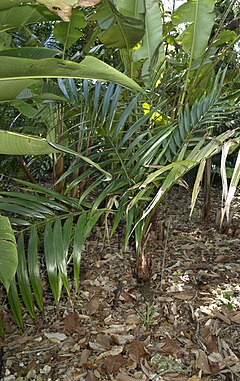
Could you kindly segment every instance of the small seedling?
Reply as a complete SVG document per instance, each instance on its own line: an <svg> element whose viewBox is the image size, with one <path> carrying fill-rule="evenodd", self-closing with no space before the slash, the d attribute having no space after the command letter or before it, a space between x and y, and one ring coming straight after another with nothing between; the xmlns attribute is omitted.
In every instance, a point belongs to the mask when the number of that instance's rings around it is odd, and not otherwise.
<svg viewBox="0 0 240 381"><path fill-rule="evenodd" d="M142 320L144 324L145 327L150 327L150 326L152 323L152 317L155 311L151 308L153 307L147 303L146 305L146 309L145 314L141 313L137 308L136 311Z"/></svg>
<svg viewBox="0 0 240 381"><path fill-rule="evenodd" d="M229 290L222 292L223 301L225 302L226 306L229 311L232 311L233 307L232 300L233 294L234 296L234 291L230 290Z"/></svg>

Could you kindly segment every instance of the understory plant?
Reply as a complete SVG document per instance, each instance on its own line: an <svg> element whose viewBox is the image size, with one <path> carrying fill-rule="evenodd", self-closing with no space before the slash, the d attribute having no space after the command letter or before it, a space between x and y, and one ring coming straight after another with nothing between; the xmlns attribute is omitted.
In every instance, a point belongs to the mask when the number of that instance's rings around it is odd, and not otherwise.
<svg viewBox="0 0 240 381"><path fill-rule="evenodd" d="M217 27L217 1L188 1L171 13L171 22L163 5L151 0L136 0L129 4L119 1L102 1L96 9L74 8L61 20L61 12L53 8L46 10L43 1L33 2L6 0L0 7L0 17L18 10L32 11L32 18L25 17L23 11L21 23L15 18L1 32L0 39L6 43L0 54L0 59L4 69L0 75L0 100L12 106L15 114L22 116L29 135L17 125L16 115L11 125L11 130L0 130L0 154L16 155L27 179L14 177L12 189L2 189L0 193L1 224L11 239L5 237L6 249L0 251L0 261L10 246L9 263L3 262L4 268L12 267L7 280L0 271L0 279L8 292L8 299L16 321L21 328L24 324L21 312L21 301L34 319L37 307L41 312L44 308L42 290L42 267L46 267L49 285L56 305L64 292L70 298L72 290L79 291L81 258L85 242L97 223L103 226L104 238L110 238L117 230L121 231L124 247L131 246L136 259L135 275L140 282L149 281L151 272L147 244L149 231L154 224L155 214L163 198L175 184L182 184L185 174L197 167L197 173L192 194L191 214L204 176L209 179L212 157L221 156L220 170L223 183L223 201L221 208L220 225L230 218L230 206L240 177L239 134L239 75L236 59L232 65L226 62L234 55L238 36L234 31L224 29L229 13L236 10L231 3L222 17L226 22ZM31 25L50 21L51 34L40 47L27 46ZM231 181L227 183L226 166L227 156L235 154ZM109 63L115 62L128 76L99 60L95 56L102 57ZM21 49L16 46L14 31L25 41ZM35 164L41 166L43 174L39 183L38 173L31 171ZM57 49L44 47L50 38ZM79 52L75 44L81 43L81 55ZM24 32L19 30L20 24L25 26ZM179 26L185 24L185 28L181 33ZM3 174L4 183L10 178Z"/></svg>

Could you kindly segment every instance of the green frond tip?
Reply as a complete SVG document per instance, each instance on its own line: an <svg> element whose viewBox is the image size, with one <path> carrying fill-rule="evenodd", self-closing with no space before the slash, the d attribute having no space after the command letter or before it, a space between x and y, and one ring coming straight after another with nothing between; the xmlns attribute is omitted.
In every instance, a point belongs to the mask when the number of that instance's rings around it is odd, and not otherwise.
<svg viewBox="0 0 240 381"><path fill-rule="evenodd" d="M8 292L10 284L16 272L18 264L18 260L17 247L15 237L10 223L8 218L0 215L0 283L1 281Z"/></svg>

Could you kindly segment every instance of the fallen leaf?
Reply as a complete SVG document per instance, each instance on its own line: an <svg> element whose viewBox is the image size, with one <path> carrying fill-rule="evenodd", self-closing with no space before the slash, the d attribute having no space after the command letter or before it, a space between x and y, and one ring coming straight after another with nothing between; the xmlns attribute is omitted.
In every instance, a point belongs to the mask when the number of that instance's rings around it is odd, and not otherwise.
<svg viewBox="0 0 240 381"><path fill-rule="evenodd" d="M129 355L130 358L138 364L140 363L141 358L145 357L146 355L146 350L144 344L140 340L136 340L127 346Z"/></svg>
<svg viewBox="0 0 240 381"><path fill-rule="evenodd" d="M96 360L101 360L99 359L104 358L108 356L115 356L123 352L124 348L123 346L115 346L113 347L109 350L105 352L100 353L97 358Z"/></svg>
<svg viewBox="0 0 240 381"><path fill-rule="evenodd" d="M86 381L98 381L98 379L92 371L88 371L88 372L87 376Z"/></svg>
<svg viewBox="0 0 240 381"><path fill-rule="evenodd" d="M34 359L30 361L27 366L28 371L36 369L37 364L35 359Z"/></svg>
<svg viewBox="0 0 240 381"><path fill-rule="evenodd" d="M70 333L70 334L78 332L80 328L80 318L78 313L76 312L72 312L74 313L70 313L65 317L64 322L65 328L65 332Z"/></svg>
<svg viewBox="0 0 240 381"><path fill-rule="evenodd" d="M175 354L175 355L179 353L181 349L180 348L174 341L167 336L164 344L159 350L160 353L171 354Z"/></svg>
<svg viewBox="0 0 240 381"><path fill-rule="evenodd" d="M124 365L127 361L121 354L119 354L115 356L109 356L105 359L104 363L105 369L106 367L107 372L112 373L113 373L119 370L120 367Z"/></svg>
<svg viewBox="0 0 240 381"><path fill-rule="evenodd" d="M195 291L194 293L192 292L172 292L171 295L177 299L182 300L188 300L192 299L195 295Z"/></svg>
<svg viewBox="0 0 240 381"><path fill-rule="evenodd" d="M99 296L95 296L85 305L85 309L88 314L89 315L93 315L98 311L100 304Z"/></svg>
<svg viewBox="0 0 240 381"><path fill-rule="evenodd" d="M218 255L214 260L215 263L227 263L231 261L231 258L229 256L225 255Z"/></svg>
<svg viewBox="0 0 240 381"><path fill-rule="evenodd" d="M112 336L112 340L117 344L120 345L124 345L132 341L133 339L134 341L134 336L130 334L122 335L113 334Z"/></svg>
<svg viewBox="0 0 240 381"><path fill-rule="evenodd" d="M136 381L136 379L136 378L131 377L123 373L119 373L116 378L117 381ZM140 381L139 378L137 381Z"/></svg>
<svg viewBox="0 0 240 381"><path fill-rule="evenodd" d="M194 270L204 269L208 269L210 265L208 264L210 263L205 262L201 262L199 263L191 264L190 267L190 269L196 269Z"/></svg>
<svg viewBox="0 0 240 381"><path fill-rule="evenodd" d="M211 352L209 356L208 354L208 358L211 362L215 362L219 363L223 361L223 358L221 354L219 353L217 353L213 352L212 354Z"/></svg>
<svg viewBox="0 0 240 381"><path fill-rule="evenodd" d="M187 379L187 381L202 381L202 379L200 379L197 375L196 377L195 375Z"/></svg>
<svg viewBox="0 0 240 381"><path fill-rule="evenodd" d="M91 342L91 341L88 343L90 348L92 349L96 352L102 352L106 350L104 349L106 348L102 347L102 345L96 342Z"/></svg>
<svg viewBox="0 0 240 381"><path fill-rule="evenodd" d="M240 313L237 313L237 314L230 316L230 318L232 322L240 324Z"/></svg>
<svg viewBox="0 0 240 381"><path fill-rule="evenodd" d="M125 333L129 331L134 329L136 326L132 324L132 325L125 325L118 324L120 325L112 325L110 326L106 329L102 330L102 332L112 334L118 334Z"/></svg>
<svg viewBox="0 0 240 381"><path fill-rule="evenodd" d="M107 350L111 348L111 343L110 338L106 335L102 334L98 334L96 338L96 342L100 345L105 349L107 349Z"/></svg>
<svg viewBox="0 0 240 381"><path fill-rule="evenodd" d="M91 353L91 351L87 349L83 349L82 353L81 351L80 359L78 365L80 367L86 364Z"/></svg>
<svg viewBox="0 0 240 381"><path fill-rule="evenodd" d="M17 341L19 344L23 344L30 340L30 335L29 337L27 333L24 333L24 334L20 336L21 337L17 339Z"/></svg>
<svg viewBox="0 0 240 381"><path fill-rule="evenodd" d="M176 373L170 372L166 372L168 373L165 373L161 376L164 381L187 381L187 375L183 374Z"/></svg>
<svg viewBox="0 0 240 381"><path fill-rule="evenodd" d="M53 342L58 342L63 341L68 337L63 333L57 333L59 332L54 333L48 332L44 332L44 336L48 338L49 340Z"/></svg>
<svg viewBox="0 0 240 381"><path fill-rule="evenodd" d="M181 245L181 248L184 250L191 250L191 251L197 247L198 247L198 245L194 243L195 244L191 243L186 243L188 244Z"/></svg>
<svg viewBox="0 0 240 381"><path fill-rule="evenodd" d="M214 311L214 316L220 319L226 323L226 324L230 325L231 323L230 319L225 315L221 313L218 311Z"/></svg>
<svg viewBox="0 0 240 381"><path fill-rule="evenodd" d="M204 352L203 350L198 350L197 353L196 365L198 369L200 369L206 374L212 374L212 371L211 371L207 356Z"/></svg>

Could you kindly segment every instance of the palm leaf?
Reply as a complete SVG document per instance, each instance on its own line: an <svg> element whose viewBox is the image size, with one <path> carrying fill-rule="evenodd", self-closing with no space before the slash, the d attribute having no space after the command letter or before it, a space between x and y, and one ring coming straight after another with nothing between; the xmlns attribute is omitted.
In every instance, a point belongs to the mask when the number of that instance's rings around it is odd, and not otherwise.
<svg viewBox="0 0 240 381"><path fill-rule="evenodd" d="M11 281L8 294L8 299L10 307L14 317L16 323L18 327L23 328L24 326L21 310L21 306L20 303L19 298L16 281L15 276Z"/></svg>
<svg viewBox="0 0 240 381"><path fill-rule="evenodd" d="M34 294L37 304L40 310L43 311L42 285L41 282L39 267L38 256L38 242L37 231L35 226L33 226L31 230L31 231L28 244L28 252L27 261L28 265L29 277Z"/></svg>
<svg viewBox="0 0 240 381"><path fill-rule="evenodd" d="M9 290L10 284L12 280L17 269L18 261L17 249L15 237L8 218L0 215L0 280L3 284L7 291Z"/></svg>
<svg viewBox="0 0 240 381"><path fill-rule="evenodd" d="M18 283L22 297L24 303L31 317L34 318L35 316L33 300L30 285L27 268L25 253L24 242L24 237L22 233L21 233L18 240L18 262L17 277Z"/></svg>

